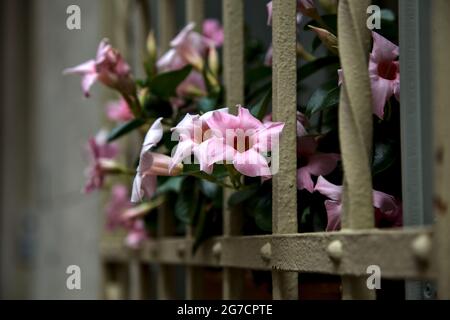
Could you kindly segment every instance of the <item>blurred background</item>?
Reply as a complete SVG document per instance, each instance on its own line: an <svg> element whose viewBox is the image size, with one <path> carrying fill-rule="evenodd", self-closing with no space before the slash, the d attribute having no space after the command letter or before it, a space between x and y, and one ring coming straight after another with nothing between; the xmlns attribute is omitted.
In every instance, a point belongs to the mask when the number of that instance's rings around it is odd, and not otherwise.
<svg viewBox="0 0 450 320"><path fill-rule="evenodd" d="M0 5L0 101L0 196L0 299L95 299L100 297L101 276L99 254L99 245L103 227L103 201L100 193L84 195L82 191L87 160L83 150L88 137L95 135L104 121L105 102L111 98L111 92L94 85L89 99L84 98L80 88L80 78L76 76L62 76L62 70L92 58L101 39L107 37L124 55L138 78L142 73L140 60L147 33L141 21L141 0L1 0ZM249 39L259 39L267 49L271 41L271 29L267 25L266 0L245 1L245 20ZM67 290L66 285L68 265L78 265L81 269L81 290ZM81 30L69 30L66 25L68 5L78 5L81 10ZM205 5L205 17L221 20L221 1L206 0ZM185 0L177 0L176 15L177 32L185 25ZM148 0L152 26L158 35L156 7L158 0ZM319 74L309 79L311 87L320 82L325 75ZM304 46L311 42L312 33L300 34ZM305 89L302 99L310 95L309 87Z"/></svg>

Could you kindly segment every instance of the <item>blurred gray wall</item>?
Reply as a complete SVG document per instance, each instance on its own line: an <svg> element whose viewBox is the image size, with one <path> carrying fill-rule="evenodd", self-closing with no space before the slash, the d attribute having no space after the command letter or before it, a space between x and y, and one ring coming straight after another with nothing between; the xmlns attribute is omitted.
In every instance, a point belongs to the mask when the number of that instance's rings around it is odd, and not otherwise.
<svg viewBox="0 0 450 320"><path fill-rule="evenodd" d="M84 99L80 90L80 80L78 76L62 77L62 70L93 57L100 38L100 1L80 0L76 1L54 0L25 1L9 0L2 2L1 15L3 36L1 86L1 234L1 277L0 290L2 298L55 298L62 299L98 297L99 275L98 251L99 219L99 204L97 195L86 196L80 193L84 182L83 171L87 161L81 152L86 139L95 133L101 122L99 104L102 93L94 88L91 100ZM66 25L66 8L71 4L78 4L81 8L81 30L67 30ZM73 264L81 267L81 290L69 291L66 287L66 267Z"/></svg>

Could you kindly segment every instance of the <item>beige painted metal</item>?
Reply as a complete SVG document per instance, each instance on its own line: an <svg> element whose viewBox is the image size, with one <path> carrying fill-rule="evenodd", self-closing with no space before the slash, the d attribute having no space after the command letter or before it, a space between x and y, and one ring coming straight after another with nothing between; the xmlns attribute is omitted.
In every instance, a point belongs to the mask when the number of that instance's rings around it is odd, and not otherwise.
<svg viewBox="0 0 450 320"><path fill-rule="evenodd" d="M186 299L200 299L204 298L203 285L203 268L199 267L187 266L186 271ZM195 29L197 32L201 32L203 19L204 19L204 0L186 0L186 23L195 22ZM192 238L193 230L189 227L187 230L187 239L189 242ZM192 255L192 250L185 250L185 255Z"/></svg>
<svg viewBox="0 0 450 320"><path fill-rule="evenodd" d="M432 43L432 86L433 90L432 94L433 100L432 105L434 112L434 162L435 166L434 179L434 198L433 198L436 221L435 227L436 231L437 253L436 259L437 263L438 279L438 297L441 299L450 299L450 211L449 207L450 173L450 127L448 122L450 118L450 91L448 87L450 74L450 66L448 58L448 53L450 49L450 21L447 16L450 11L450 2L443 0L436 0L431 3Z"/></svg>
<svg viewBox="0 0 450 320"><path fill-rule="evenodd" d="M372 180L370 167L372 151L372 106L370 82L368 72L368 59L370 40L370 34L366 24L367 17L366 12L367 8L370 4L370 0L341 0L338 6L338 29L339 49L344 81L341 92L339 112L339 133L341 144L341 150L344 174L343 214L342 229L365 229L374 227L374 211L372 201ZM375 298L375 292L368 289L365 280L349 277L343 277L343 299L368 299Z"/></svg>
<svg viewBox="0 0 450 320"><path fill-rule="evenodd" d="M226 103L229 108L229 112L233 114L237 113L236 104L244 104L244 23L243 19L244 15L244 2L241 0L223 0L224 48L223 58L224 64L224 76L226 96ZM243 270L231 268L223 268L223 299L241 299L243 292L244 274ZM240 233L242 223L239 210L228 208L228 199L231 193L231 190L224 189L224 196L223 229L224 236L228 236L235 235Z"/></svg>
<svg viewBox="0 0 450 320"><path fill-rule="evenodd" d="M159 47L161 51L159 54L163 54L170 46L170 42L176 33L175 14L175 0L159 0L158 4L159 42ZM162 264L158 264L157 285L157 295L158 299L176 299L175 288L175 271L173 266ZM174 234L174 221L173 214L170 210L167 205L163 205L158 210L158 237L171 236Z"/></svg>
<svg viewBox="0 0 450 320"><path fill-rule="evenodd" d="M366 267L373 264L381 266L384 278L393 279L432 279L436 277L436 267L432 259L434 253L433 236L430 228L412 228L397 230L362 230L321 233L256 236L219 237L206 241L198 250L196 256L184 255L180 254L179 249L191 250L193 242L181 237L175 238L163 238L156 240L150 240L140 252L140 260L149 263L156 263L198 266L223 267L230 267L255 270L271 270L272 268L283 271L307 272L329 274L359 276L367 276ZM104 245L101 251L104 260L113 262L126 261L131 257L131 252L118 240ZM340 242L342 249L342 253L338 258L329 251L330 244ZM420 246L424 239L431 239L430 245ZM267 254L267 244L276 249ZM220 254L215 253L217 247L220 247Z"/></svg>
<svg viewBox="0 0 450 320"><path fill-rule="evenodd" d="M166 52L169 48L171 39L175 36L176 32L175 17L175 0L158 0L158 15L159 37L159 54Z"/></svg>
<svg viewBox="0 0 450 320"><path fill-rule="evenodd" d="M193 22L196 24L195 29L196 31L201 32L202 27L202 23L204 19L204 0L186 0L186 23Z"/></svg>
<svg viewBox="0 0 450 320"><path fill-rule="evenodd" d="M273 177L273 219L272 226L274 234L297 233L297 190L296 173L297 169L296 136L296 119L297 101L296 92L297 88L296 75L297 70L296 57L296 0L273 0L273 30L273 115L274 121L280 121L286 123L279 144L279 172ZM279 272L275 270L272 274L273 284L273 299L298 299L298 273ZM271 249L276 253L280 248L275 246Z"/></svg>

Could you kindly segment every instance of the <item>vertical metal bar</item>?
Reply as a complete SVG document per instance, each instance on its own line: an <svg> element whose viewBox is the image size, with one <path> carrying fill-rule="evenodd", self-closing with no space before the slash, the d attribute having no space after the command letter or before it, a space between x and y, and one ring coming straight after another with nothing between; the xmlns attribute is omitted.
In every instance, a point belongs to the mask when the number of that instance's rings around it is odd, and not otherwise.
<svg viewBox="0 0 450 320"><path fill-rule="evenodd" d="M224 47L224 75L226 94L226 103L229 108L229 112L233 114L237 113L236 105L244 103L244 27L243 23L244 7L244 0L223 0ZM241 299L243 294L244 271L239 269L231 268L223 268L223 299ZM224 189L224 196L223 228L224 236L229 236L239 234L242 226L241 213L228 207L228 199L230 195L230 190Z"/></svg>
<svg viewBox="0 0 450 320"><path fill-rule="evenodd" d="M429 114L430 88L430 74L429 67L430 61L429 34L430 8L429 3L418 0L399 0L399 9L400 63L402 89L401 98L401 129L402 179L403 221L405 226L432 224L431 181L431 156L432 151L431 136L431 118ZM406 281L406 299L418 299L429 298L429 294L424 294L425 288L430 288L430 283L418 281Z"/></svg>
<svg viewBox="0 0 450 320"><path fill-rule="evenodd" d="M372 228L374 224L374 213L372 201L372 181L370 164L372 152L372 106L370 82L368 72L368 60L370 41L370 35L366 25L366 11L371 0L340 0L338 10L338 27L339 49L344 81L341 92L339 110L339 134L344 172L343 216L342 223L342 229L359 229ZM344 299L375 299L375 292L368 290L365 279L353 277L342 277Z"/></svg>
<svg viewBox="0 0 450 320"><path fill-rule="evenodd" d="M273 178L273 215L272 226L274 234L297 233L297 190L296 185L297 163L296 140L296 123L297 101L296 72L297 68L296 57L296 0L273 0L273 32L273 119L285 123L284 131L280 139L278 156L279 160L279 171ZM298 299L298 273L272 271L273 299Z"/></svg>
<svg viewBox="0 0 450 320"><path fill-rule="evenodd" d="M175 12L176 8L175 4L175 0L158 0L158 11L159 49L162 51L159 53L163 53L169 49L171 39L176 35Z"/></svg>
<svg viewBox="0 0 450 320"><path fill-rule="evenodd" d="M448 87L450 80L450 63L448 57L448 53L450 49L450 20L448 16L450 9L450 1L444 0L436 0L431 2L432 30L431 36L432 68L432 86L433 90L432 95L433 99L432 106L434 113L434 149L433 153L435 166L434 179L433 203L436 220L436 235L437 255L436 259L438 275L437 279L438 289L438 297L441 299L450 299L450 199L449 195L450 185L450 128L448 121L450 118L450 91Z"/></svg>
<svg viewBox="0 0 450 320"><path fill-rule="evenodd" d="M204 0L186 0L186 21L187 23L194 22L196 25L195 31L201 32L202 27L202 23L204 19Z"/></svg>
<svg viewBox="0 0 450 320"><path fill-rule="evenodd" d="M187 266L186 269L186 298L191 300L204 298L206 296L203 290L203 267L197 267ZM203 19L204 19L204 0L186 0L186 23L195 22L195 31L201 32ZM186 238L188 241L192 239L193 231L191 227L187 228ZM189 247L189 252L186 252L186 254L192 254Z"/></svg>

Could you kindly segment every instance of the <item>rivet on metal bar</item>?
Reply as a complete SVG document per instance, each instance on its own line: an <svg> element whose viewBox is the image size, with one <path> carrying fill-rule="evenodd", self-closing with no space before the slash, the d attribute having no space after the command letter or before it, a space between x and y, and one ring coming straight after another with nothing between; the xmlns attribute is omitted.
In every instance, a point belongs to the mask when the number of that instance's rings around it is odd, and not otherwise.
<svg viewBox="0 0 450 320"><path fill-rule="evenodd" d="M270 261L272 253L271 249L271 245L270 243L266 243L261 247L260 252L262 259L266 261Z"/></svg>
<svg viewBox="0 0 450 320"><path fill-rule="evenodd" d="M212 249L213 255L216 259L220 258L222 251L222 246L220 242L216 242L218 243L215 243Z"/></svg>
<svg viewBox="0 0 450 320"><path fill-rule="evenodd" d="M423 234L418 236L413 240L412 245L412 249L414 254L419 261L423 262L423 263L428 261L430 257L430 255L432 244L431 240L429 236L430 235Z"/></svg>
<svg viewBox="0 0 450 320"><path fill-rule="evenodd" d="M342 259L343 251L342 242L339 240L334 240L329 244L327 248L327 252L330 258L336 262L341 260Z"/></svg>

